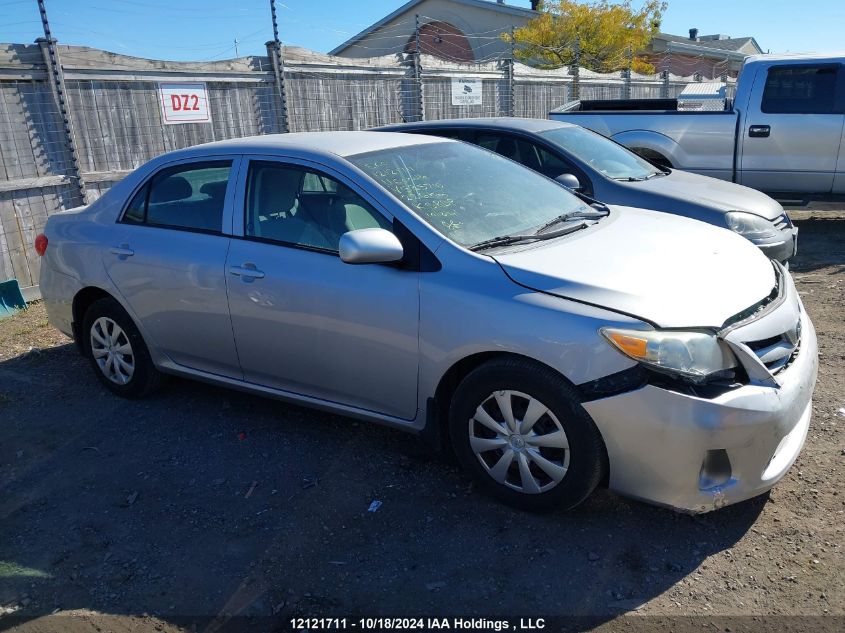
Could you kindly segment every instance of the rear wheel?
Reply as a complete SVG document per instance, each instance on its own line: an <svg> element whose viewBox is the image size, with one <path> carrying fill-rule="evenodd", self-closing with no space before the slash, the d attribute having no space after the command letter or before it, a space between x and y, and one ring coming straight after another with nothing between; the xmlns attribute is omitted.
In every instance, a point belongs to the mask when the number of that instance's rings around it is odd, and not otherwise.
<svg viewBox="0 0 845 633"><path fill-rule="evenodd" d="M99 380L112 392L125 398L139 398L147 395L159 387L161 382L161 375L153 364L147 347L133 321L119 303L111 298L104 298L93 303L86 312L83 325L83 340L84 350L90 361Z"/></svg>
<svg viewBox="0 0 845 633"><path fill-rule="evenodd" d="M523 509L538 511L573 508L587 498L601 480L607 468L606 452L599 433L589 416L580 405L577 393L565 380L548 368L519 359L506 359L490 362L476 369L462 381L455 393L450 410L450 437L459 461L484 487L505 502Z"/></svg>

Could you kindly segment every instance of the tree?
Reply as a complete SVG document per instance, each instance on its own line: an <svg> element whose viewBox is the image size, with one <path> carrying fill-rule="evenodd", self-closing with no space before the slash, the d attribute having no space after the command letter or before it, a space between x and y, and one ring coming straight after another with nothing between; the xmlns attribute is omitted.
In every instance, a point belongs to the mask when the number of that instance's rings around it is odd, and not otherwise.
<svg viewBox="0 0 845 633"><path fill-rule="evenodd" d="M580 47L580 66L599 72L609 72L627 67L628 50L633 54L633 70L644 73L654 73L654 67L640 54L659 31L662 16L668 5L662 0L645 0L640 10L633 10L630 0L614 3L604 0L583 3L570 0L546 0L540 4L541 14L514 31L515 55L521 61L543 67L559 67L575 63L576 39ZM505 33L504 37L508 42L511 36Z"/></svg>

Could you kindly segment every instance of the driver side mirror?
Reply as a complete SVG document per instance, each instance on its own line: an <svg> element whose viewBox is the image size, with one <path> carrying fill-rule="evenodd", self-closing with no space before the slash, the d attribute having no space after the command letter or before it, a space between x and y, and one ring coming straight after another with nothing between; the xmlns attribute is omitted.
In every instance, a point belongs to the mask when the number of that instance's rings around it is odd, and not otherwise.
<svg viewBox="0 0 845 633"><path fill-rule="evenodd" d="M399 261L404 257L403 248L398 238L390 231L380 228L366 228L346 232L339 239L339 254L342 261L351 264L382 263Z"/></svg>
<svg viewBox="0 0 845 633"><path fill-rule="evenodd" d="M574 191L580 192L583 189L577 177L569 173L565 173L560 175L555 178L556 181L561 184L565 187Z"/></svg>

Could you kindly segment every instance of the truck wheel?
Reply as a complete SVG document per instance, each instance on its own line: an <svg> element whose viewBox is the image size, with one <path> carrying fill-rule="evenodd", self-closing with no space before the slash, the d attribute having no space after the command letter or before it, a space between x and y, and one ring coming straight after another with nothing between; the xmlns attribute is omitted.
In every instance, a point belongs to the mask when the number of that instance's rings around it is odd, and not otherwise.
<svg viewBox="0 0 845 633"><path fill-rule="evenodd" d="M607 456L600 433L580 403L574 388L549 368L519 359L502 359L489 362L474 370L460 383L451 402L449 426L452 445L460 463L483 487L508 504L530 511L566 510L575 507L587 498L600 482L607 468Z"/></svg>

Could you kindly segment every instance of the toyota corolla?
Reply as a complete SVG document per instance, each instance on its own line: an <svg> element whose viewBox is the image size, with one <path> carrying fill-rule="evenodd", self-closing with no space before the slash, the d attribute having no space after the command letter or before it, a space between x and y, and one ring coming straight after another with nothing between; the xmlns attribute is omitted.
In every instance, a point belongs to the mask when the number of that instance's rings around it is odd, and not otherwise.
<svg viewBox="0 0 845 633"><path fill-rule="evenodd" d="M619 493L686 511L703 512L764 493L783 477L798 455L807 434L817 365L816 336L789 274L738 234L685 218L637 209L588 204L552 180L485 149L442 138L381 132L340 132L258 137L214 143L162 155L134 171L90 206L52 216L36 243L42 259L41 287L52 324L74 338L105 388L130 399L152 393L167 373L185 376L408 430L454 452L467 471L501 499L527 509L572 508L602 484Z"/></svg>

